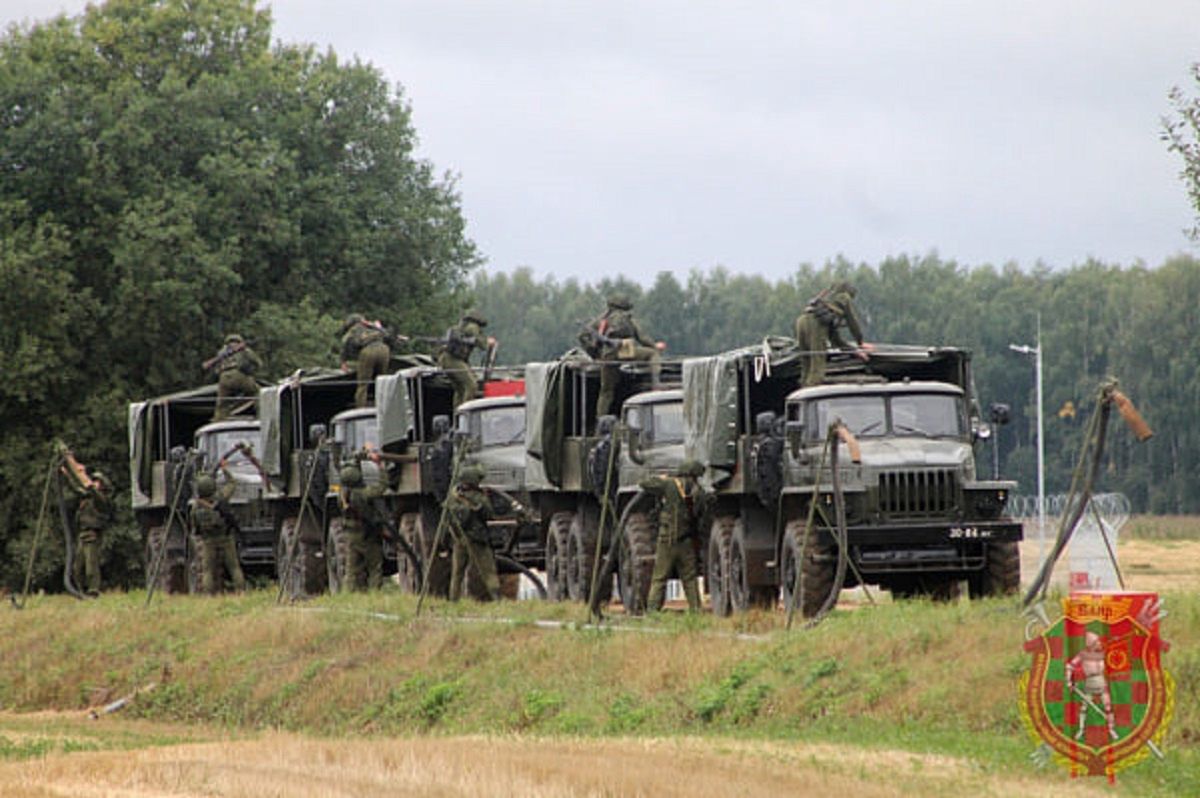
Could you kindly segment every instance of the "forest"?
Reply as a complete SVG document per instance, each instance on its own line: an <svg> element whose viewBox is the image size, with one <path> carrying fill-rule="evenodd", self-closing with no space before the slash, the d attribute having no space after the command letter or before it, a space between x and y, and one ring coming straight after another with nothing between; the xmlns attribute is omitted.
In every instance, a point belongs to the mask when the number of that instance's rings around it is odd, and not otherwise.
<svg viewBox="0 0 1200 798"><path fill-rule="evenodd" d="M128 495L127 403L196 385L208 379L200 365L233 330L247 337L268 363L263 378L278 379L301 366L336 365L337 329L348 312L362 312L408 334L439 335L470 303L481 307L500 342L501 363L551 359L574 345L579 323L598 315L612 289L632 294L636 314L672 357L714 352L789 333L807 299L837 278L854 282L869 341L969 347L983 403L1009 403L1013 421L995 435L1000 474L1034 491L1036 439L1033 359L1009 348L1037 343L1040 318L1044 370L1048 493L1065 491L1100 381L1115 376L1158 434L1146 445L1114 427L1100 489L1126 492L1137 512L1196 513L1200 498L1192 488L1198 458L1200 262L1184 253L1162 264L1085 262L1067 268L959 263L932 253L897 256L872 265L838 258L820 265L798 263L789 277L775 281L719 266L678 279L667 263L651 285L615 273L591 283L536 277L533 268L490 268L467 234L456 178L416 155L417 135L403 91L372 66L306 45L272 43L272 17L252 0L108 0L74 17L12 27L0 35L0 365L0 585L15 589L24 576L54 440L68 441L83 461L108 473L121 500ZM106 543L106 580L133 585L140 580L140 545L125 501ZM1196 205L1196 101L1180 91L1164 140L1189 166L1184 176ZM51 538L36 558L35 585L52 586L62 547ZM991 474L992 448L980 446L981 473Z"/></svg>

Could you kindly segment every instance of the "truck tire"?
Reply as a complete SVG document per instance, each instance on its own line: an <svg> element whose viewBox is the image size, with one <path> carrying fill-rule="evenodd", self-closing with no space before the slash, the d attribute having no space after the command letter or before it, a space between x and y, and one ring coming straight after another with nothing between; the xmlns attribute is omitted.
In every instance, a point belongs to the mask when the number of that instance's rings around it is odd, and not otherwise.
<svg viewBox="0 0 1200 798"><path fill-rule="evenodd" d="M728 616L732 610L728 570L730 562L729 548L736 519L732 516L716 516L713 521L710 530L705 563L705 581L713 614L722 617Z"/></svg>
<svg viewBox="0 0 1200 798"><path fill-rule="evenodd" d="M161 555L164 559L159 565L158 582L154 589L170 594L187 593L187 577L186 560L170 553L161 554L163 547L167 545L166 526L151 526L147 531L145 549L145 562L146 584L149 589L155 565Z"/></svg>
<svg viewBox="0 0 1200 798"><path fill-rule="evenodd" d="M815 617L820 611L831 593L836 572L836 546L831 542L823 542L816 525L806 534L807 521L796 519L788 522L785 530L784 553L785 558L790 555L799 565L799 596L801 616L805 618ZM791 590L792 582L785 582L785 590Z"/></svg>
<svg viewBox="0 0 1200 798"><path fill-rule="evenodd" d="M343 530L341 518L330 519L325 539L324 556L327 572L327 582L330 593L334 594L348 590L346 569L348 556L346 548L347 544Z"/></svg>
<svg viewBox="0 0 1200 798"><path fill-rule="evenodd" d="M203 591L203 571L202 552L200 540L195 535L189 535L187 539L186 560L186 570L187 592L193 595L200 595ZM217 593L223 592L222 585L217 585Z"/></svg>
<svg viewBox="0 0 1200 798"><path fill-rule="evenodd" d="M553 513L550 520L547 535L545 560L546 584L548 599L552 601L563 601L569 596L569 590L567 580L567 566L566 562L570 529L574 520L574 513L567 511Z"/></svg>
<svg viewBox="0 0 1200 798"><path fill-rule="evenodd" d="M618 588L625 611L628 615L641 615L645 613L651 578L654 565L655 543L654 539L655 531L649 517L643 513L631 513L620 531L619 550Z"/></svg>
<svg viewBox="0 0 1200 798"><path fill-rule="evenodd" d="M277 545L276 560L277 577L290 601L322 594L325 590L327 576L322 549L307 541L301 531L300 519L290 515L281 522ZM286 564L288 573L282 572ZM315 526L317 521L310 519Z"/></svg>
<svg viewBox="0 0 1200 798"><path fill-rule="evenodd" d="M773 586L752 585L749 580L746 538L743 520L739 517L734 524L728 547L728 566L726 570L730 608L732 612L745 612L753 608L774 609L778 590Z"/></svg>
<svg viewBox="0 0 1200 798"><path fill-rule="evenodd" d="M596 541L595 530L588 528L585 512L581 511L574 514L568 532L565 561L566 567L566 579L568 594L572 601L589 601Z"/></svg>
<svg viewBox="0 0 1200 798"><path fill-rule="evenodd" d="M984 570L973 574L968 579L969 593L972 598L984 598L994 596L1004 596L1016 594L1020 587L1020 555L1017 541L987 543L986 555L987 561Z"/></svg>

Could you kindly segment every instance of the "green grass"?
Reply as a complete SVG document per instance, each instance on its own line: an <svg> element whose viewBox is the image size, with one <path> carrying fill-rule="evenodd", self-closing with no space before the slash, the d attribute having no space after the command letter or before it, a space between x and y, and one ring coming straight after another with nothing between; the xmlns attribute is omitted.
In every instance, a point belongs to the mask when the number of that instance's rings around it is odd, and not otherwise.
<svg viewBox="0 0 1200 798"><path fill-rule="evenodd" d="M733 620L670 614L651 619L614 619L606 628L585 627L582 607L534 602L494 605L429 603L418 620L413 597L394 593L326 597L298 607L278 607L270 590L241 596L220 598L160 597L144 608L145 594L112 594L84 604L65 597L32 598L26 610L0 612L0 708L11 711L80 710L156 682L121 715L237 733L273 728L330 736L498 733L595 737L692 735L850 744L965 757L982 770L1028 769L1034 745L1019 720L1016 683L1030 661L1021 649L1025 625L1012 600L937 605L910 601L834 613L816 629L784 631L780 615L757 612ZM1200 764L1200 597L1169 594L1163 635L1173 644L1164 661L1177 683L1176 711L1167 742L1168 762L1139 765L1119 778L1136 795L1179 795ZM73 732L64 739L13 735L0 725L0 759L35 756L64 747L121 744Z"/></svg>

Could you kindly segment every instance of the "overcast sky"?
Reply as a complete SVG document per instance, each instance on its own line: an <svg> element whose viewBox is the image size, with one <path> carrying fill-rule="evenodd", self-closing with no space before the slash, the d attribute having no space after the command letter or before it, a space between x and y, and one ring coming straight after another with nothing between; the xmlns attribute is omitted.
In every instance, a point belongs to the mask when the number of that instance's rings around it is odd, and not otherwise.
<svg viewBox="0 0 1200 798"><path fill-rule="evenodd" d="M1193 222L1177 159L1159 138L1169 89L1177 84L1196 94L1187 67L1200 59L1200 0L1135 3L1124 0L942 0L794 2L675 0L468 2L457 0L278 0L273 6L276 39L311 42L372 63L402 88L413 107L423 157L458 175L468 229L494 271L529 266L538 274L589 279L621 273L647 283L662 269L682 274L723 265L731 271L783 278L801 263L820 264L837 255L874 264L889 255L937 253L960 263L1064 267L1095 257L1108 262L1159 264L1173 253L1198 251L1182 231ZM81 11L84 0L3 0L3 23Z"/></svg>

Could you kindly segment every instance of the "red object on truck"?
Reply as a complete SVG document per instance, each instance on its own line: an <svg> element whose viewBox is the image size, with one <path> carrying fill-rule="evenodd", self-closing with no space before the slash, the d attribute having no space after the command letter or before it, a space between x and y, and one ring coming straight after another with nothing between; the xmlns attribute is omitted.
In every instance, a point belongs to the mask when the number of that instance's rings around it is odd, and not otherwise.
<svg viewBox="0 0 1200 798"><path fill-rule="evenodd" d="M522 378L512 380L494 380L486 382L483 387L483 394L484 398L511 396L523 396L525 393L525 382Z"/></svg>

